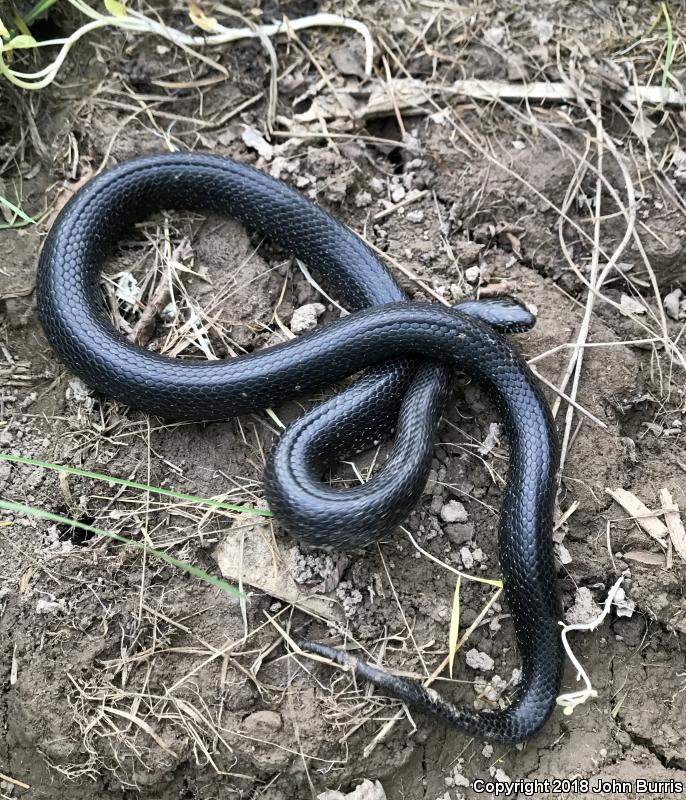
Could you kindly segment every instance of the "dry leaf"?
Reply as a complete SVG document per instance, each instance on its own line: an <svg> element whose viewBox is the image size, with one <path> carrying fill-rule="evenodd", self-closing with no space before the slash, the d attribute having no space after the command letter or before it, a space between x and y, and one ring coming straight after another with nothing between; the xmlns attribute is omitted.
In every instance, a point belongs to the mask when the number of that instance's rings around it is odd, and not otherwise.
<svg viewBox="0 0 686 800"><path fill-rule="evenodd" d="M188 13L191 20L194 24L202 30L208 33L213 33L217 32L218 26L218 22L216 18L207 16L197 4L193 2L189 2L188 7Z"/></svg>
<svg viewBox="0 0 686 800"><path fill-rule="evenodd" d="M624 559L638 562L647 565L665 567L665 557L661 554L649 551L638 550L636 551L630 551L623 554Z"/></svg>
<svg viewBox="0 0 686 800"><path fill-rule="evenodd" d="M345 622L345 617L339 601L335 597L322 594L305 594L297 585L286 569L275 569L275 560L283 562L287 561L287 553L279 551L275 555L265 544L265 538L269 538L267 526L257 523L250 528L227 532L225 538L215 549L212 554L223 576L237 582L241 581L287 603L293 604L307 612L341 624Z"/></svg>
<svg viewBox="0 0 686 800"><path fill-rule="evenodd" d="M666 489L660 490L660 499L664 514L664 518L674 548L684 561L686 561L686 531L680 517L680 511L678 506L673 500L670 492Z"/></svg>
<svg viewBox="0 0 686 800"><path fill-rule="evenodd" d="M104 0L104 4L107 10L112 16L117 17L123 17L127 16L127 10L125 6L118 0Z"/></svg>
<svg viewBox="0 0 686 800"><path fill-rule="evenodd" d="M645 504L629 491L619 488L613 491L606 487L606 491L646 532L663 546L668 535L668 528L656 517L656 513L649 510Z"/></svg>

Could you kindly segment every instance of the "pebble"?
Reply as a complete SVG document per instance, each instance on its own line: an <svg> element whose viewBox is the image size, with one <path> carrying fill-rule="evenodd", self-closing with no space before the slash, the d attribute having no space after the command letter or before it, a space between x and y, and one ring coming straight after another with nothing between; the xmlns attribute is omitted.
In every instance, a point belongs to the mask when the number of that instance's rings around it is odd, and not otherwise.
<svg viewBox="0 0 686 800"><path fill-rule="evenodd" d="M407 193L405 189L402 185L397 185L392 188L390 196L393 203L399 203L405 198Z"/></svg>
<svg viewBox="0 0 686 800"><path fill-rule="evenodd" d="M372 202L372 196L369 192L365 191L360 191L355 197L354 201L357 208L361 208L368 207Z"/></svg>
<svg viewBox="0 0 686 800"><path fill-rule="evenodd" d="M473 284L477 283L479 279L481 272L480 268L477 266L473 266L465 269L465 278L468 283Z"/></svg>
<svg viewBox="0 0 686 800"><path fill-rule="evenodd" d="M443 521L447 523L464 523L468 521L469 517L468 513L464 505L460 502L453 499L441 507L440 515Z"/></svg>
<svg viewBox="0 0 686 800"><path fill-rule="evenodd" d="M676 288L664 297L663 302L665 310L668 316L677 321L679 320L681 313L681 303L682 291L680 288Z"/></svg>
<svg viewBox="0 0 686 800"><path fill-rule="evenodd" d="M424 220L424 211L419 209L418 210L414 210L407 213L406 217L408 221L415 224L420 223Z"/></svg>
<svg viewBox="0 0 686 800"><path fill-rule="evenodd" d="M466 664L473 669L483 671L491 671L494 669L495 663L491 656L474 648L473 648L466 653Z"/></svg>
<svg viewBox="0 0 686 800"><path fill-rule="evenodd" d="M371 179L369 184L372 191L377 194L382 194L385 190L385 184L380 178L376 178L376 177Z"/></svg>
<svg viewBox="0 0 686 800"><path fill-rule="evenodd" d="M465 569L472 569L474 565L474 559L472 554L470 550L466 547L462 547L460 551L460 557L463 565Z"/></svg>
<svg viewBox="0 0 686 800"><path fill-rule="evenodd" d="M290 328L293 333L297 335L312 330L316 327L318 318L325 312L325 305L316 302L314 303L306 304L295 310L292 316L290 324Z"/></svg>
<svg viewBox="0 0 686 800"><path fill-rule="evenodd" d="M251 714L243 720L243 726L244 730L252 733L261 733L265 734L280 730L283 726L283 722L281 716L276 712L269 710L261 710Z"/></svg>

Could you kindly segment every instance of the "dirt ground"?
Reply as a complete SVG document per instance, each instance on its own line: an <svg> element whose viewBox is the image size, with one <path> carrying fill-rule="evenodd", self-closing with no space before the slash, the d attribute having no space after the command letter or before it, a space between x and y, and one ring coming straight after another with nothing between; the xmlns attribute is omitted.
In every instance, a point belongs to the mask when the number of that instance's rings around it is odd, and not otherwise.
<svg viewBox="0 0 686 800"><path fill-rule="evenodd" d="M270 133L270 57L259 40L186 50L153 36L101 30L73 47L55 83L38 92L20 91L0 78L0 193L38 222L0 230L0 452L261 509L263 461L280 429L316 396L221 424L176 424L148 417L92 393L61 365L40 331L33 288L40 245L57 211L91 175L137 154L190 149L213 152L253 164L303 191L379 249L411 297L439 303L507 291L537 311L536 328L512 340L543 379L565 449L555 535L563 606L570 621L596 617L613 583L622 574L624 598L596 631L570 637L597 695L565 716L559 707L540 733L524 746L490 746L442 726L343 673L291 651L290 638L306 637L359 649L387 668L425 679L447 655L456 570L497 579L496 533L507 454L491 404L460 375L437 435L433 468L421 503L395 537L365 552L327 553L300 548L273 521L36 466L0 461L0 498L38 507L161 549L216 576L241 581L247 604L137 549L61 523L0 511L0 797L45 798L313 798L372 800L452 800L494 795L476 781L570 779L536 796L591 797L599 780L663 782L642 792L619 788L609 796L679 797L686 782L686 741L682 731L686 681L686 563L669 536L654 538L606 493L621 487L658 512L665 489L686 510L686 301L686 214L686 112L626 103L621 94L630 85L660 85L668 50L665 14L652 26L660 5L616 2L487 3L347 1L320 7L315 0L278 3L232 3L258 25L285 12L292 20L319 11L341 12L368 25L375 43L373 75L365 78L363 39L349 28L316 28L272 40L278 62ZM103 291L118 327L129 333L160 284L172 278L174 303L164 309L149 346L182 358L226 357L284 340L310 303L324 325L341 313L311 278L268 242L228 220L168 212L138 226L106 266ZM516 694L518 661L506 605L494 603L457 653L453 681L445 670L434 687L464 705L496 709ZM569 101L488 101L458 96L450 87L466 78L574 86ZM34 26L37 39L69 35L84 19L64 2ZM667 85L680 90L686 74L679 2L670 4L673 54ZM464 579L461 588L461 632L477 620L492 589ZM365 480L387 451L383 448L335 468L331 481ZM192 30L185 3L128 3L183 30ZM242 24L208 1L201 7L230 26ZM48 63L46 55L13 63L27 73ZM579 688L568 664L563 692ZM578 382L572 376L577 353L584 352Z"/></svg>

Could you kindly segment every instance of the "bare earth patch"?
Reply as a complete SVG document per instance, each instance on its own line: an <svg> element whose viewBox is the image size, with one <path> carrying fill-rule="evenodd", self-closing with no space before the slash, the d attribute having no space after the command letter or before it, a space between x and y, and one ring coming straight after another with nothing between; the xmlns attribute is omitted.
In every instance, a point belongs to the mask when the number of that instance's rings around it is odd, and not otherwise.
<svg viewBox="0 0 686 800"><path fill-rule="evenodd" d="M620 488L632 493L663 521L660 492L667 489L683 520L686 507L686 323L684 110L631 103L624 93L639 85L683 89L684 39L677 3L669 20L638 3L523 2L511 11L495 3L387 3L362 1L322 6L308 2L234 4L255 24L322 11L342 13L369 26L375 45L372 75L366 77L363 39L349 28L314 28L272 39L278 67L270 84L270 56L260 40L185 50L163 39L107 29L74 45L57 80L37 93L18 89L0 77L0 194L38 221L26 226L5 206L0 233L0 452L262 510L262 465L280 430L317 396L223 423L182 425L147 417L94 394L61 366L39 329L33 290L40 244L59 207L95 172L136 155L173 149L209 151L255 165L306 193L377 248L413 299L447 303L500 293L513 294L537 312L537 327L513 341L539 375L556 417L564 458L554 536L565 612L597 614L615 580L623 574L624 599L596 631L570 639L598 695L566 716L558 708L539 735L522 747L489 746L448 729L292 648L300 636L344 645L390 669L426 680L447 655L457 568L481 578L498 579L496 532L508 453L495 410L468 378L459 377L437 436L431 475L421 503L394 538L364 552L331 553L299 547L273 520L33 465L0 460L0 499L40 508L142 542L240 585L250 602L240 601L137 548L64 524L0 510L0 796L40 798L325 798L454 800L479 797L475 780L659 780L667 787L641 796L678 797L669 781L686 783L686 747L682 722L686 685L686 562L669 535L656 539L606 492ZM315 263L303 270L261 237L231 221L169 212L136 226L104 268L103 297L117 327L160 352L183 358L225 358L275 343L339 317L341 309L317 287ZM493 589L462 581L460 633L479 622L456 655L453 680L445 669L432 687L462 704L496 709L516 693L519 665L507 608L496 600L479 619ZM464 79L497 80L504 86L566 85L571 99L489 100L459 93ZM36 26L36 38L66 37L85 21L69 4L58 4ZM366 480L388 451L383 446L331 471L332 483ZM133 3L128 6L195 34L186 3ZM50 62L45 54L14 59L12 67L28 73ZM230 27L244 25L214 2L201 9ZM580 688L570 667L562 691ZM596 797L573 789L546 796Z"/></svg>

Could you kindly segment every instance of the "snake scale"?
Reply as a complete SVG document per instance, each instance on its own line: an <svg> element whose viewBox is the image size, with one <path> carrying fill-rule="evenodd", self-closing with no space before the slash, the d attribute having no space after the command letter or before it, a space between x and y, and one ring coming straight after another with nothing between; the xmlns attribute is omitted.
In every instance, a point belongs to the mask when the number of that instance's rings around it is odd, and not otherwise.
<svg viewBox="0 0 686 800"><path fill-rule="evenodd" d="M269 407L297 394L318 391L364 369L361 378L306 413L287 428L269 456L264 477L266 497L275 516L292 535L310 544L339 548L362 547L391 533L418 501L430 470L433 436L447 396L451 371L461 370L485 388L503 420L511 454L500 519L499 552L505 591L523 664L522 681L515 700L506 710L477 712L453 706L433 690L387 672L323 644L302 641L301 647L353 669L361 678L483 740L515 743L531 737L548 718L558 691L562 661L558 620L560 616L551 534L558 452L550 411L528 367L500 335L530 328L534 321L527 310L508 298L467 302L453 308L410 302L385 266L356 235L296 191L251 167L214 155L179 153L138 157L106 171L81 188L59 214L48 235L40 259L37 282L39 315L47 338L62 361L93 388L132 407L173 420L218 420ZM98 277L103 263L127 227L153 213L171 208L229 216L256 230L317 271L322 283L354 313L290 342L231 359L200 362L167 358L127 342L109 323L99 296ZM343 491L321 481L326 465L389 437L395 431L391 455L369 482Z"/></svg>

